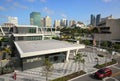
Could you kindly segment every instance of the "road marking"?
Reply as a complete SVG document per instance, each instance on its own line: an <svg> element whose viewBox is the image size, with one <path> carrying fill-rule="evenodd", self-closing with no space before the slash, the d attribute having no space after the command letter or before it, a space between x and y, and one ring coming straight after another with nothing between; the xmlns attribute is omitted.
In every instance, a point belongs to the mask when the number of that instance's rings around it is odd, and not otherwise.
<svg viewBox="0 0 120 81"><path fill-rule="evenodd" d="M112 77L119 75L120 75L120 71L111 75L114 76Z"/></svg>
<svg viewBox="0 0 120 81"><path fill-rule="evenodd" d="M113 79L115 81L119 81L119 80L113 77L107 77L102 80L105 81L109 79Z"/></svg>
<svg viewBox="0 0 120 81"><path fill-rule="evenodd" d="M120 69L120 68L116 66L112 66L113 68Z"/></svg>

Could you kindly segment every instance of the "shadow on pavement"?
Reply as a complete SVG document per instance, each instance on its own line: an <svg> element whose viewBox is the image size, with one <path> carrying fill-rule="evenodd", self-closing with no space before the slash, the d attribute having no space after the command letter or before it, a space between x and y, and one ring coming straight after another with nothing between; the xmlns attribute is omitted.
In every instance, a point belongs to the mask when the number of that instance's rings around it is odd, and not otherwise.
<svg viewBox="0 0 120 81"><path fill-rule="evenodd" d="M89 74L89 77L96 80L100 80L101 81L101 80L94 77L94 72L93 74Z"/></svg>

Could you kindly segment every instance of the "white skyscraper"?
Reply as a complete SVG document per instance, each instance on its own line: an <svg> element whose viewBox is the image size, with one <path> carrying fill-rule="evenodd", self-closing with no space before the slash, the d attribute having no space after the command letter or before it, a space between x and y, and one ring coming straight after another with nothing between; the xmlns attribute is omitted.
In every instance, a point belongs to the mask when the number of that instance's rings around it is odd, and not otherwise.
<svg viewBox="0 0 120 81"><path fill-rule="evenodd" d="M54 23L54 27L60 27L60 20L55 20Z"/></svg>
<svg viewBox="0 0 120 81"><path fill-rule="evenodd" d="M18 18L17 17L13 17L9 16L8 19L8 23L12 23L13 24L18 25Z"/></svg>
<svg viewBox="0 0 120 81"><path fill-rule="evenodd" d="M45 27L52 27L52 19L48 16L46 16L45 19Z"/></svg>

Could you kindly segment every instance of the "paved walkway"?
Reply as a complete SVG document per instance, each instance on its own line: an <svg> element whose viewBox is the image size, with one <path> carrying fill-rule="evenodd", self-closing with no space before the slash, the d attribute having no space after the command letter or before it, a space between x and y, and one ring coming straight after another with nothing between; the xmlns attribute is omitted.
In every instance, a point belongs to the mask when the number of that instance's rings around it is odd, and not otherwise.
<svg viewBox="0 0 120 81"><path fill-rule="evenodd" d="M70 59L70 61L65 63L57 63L52 66L54 66L54 70L50 77L49 78L50 80L60 77L70 74L74 72L78 71L79 64L78 66L78 64L73 61L75 60ZM42 67L38 67L38 68L31 69L23 71L24 72L18 71L17 72L17 81L45 81L45 76L44 76L42 71ZM105 60L107 59L104 57L98 57L95 53L85 52L80 52L82 53L84 57L83 57L85 60L85 65L81 64L80 68L88 73L96 70L97 69L93 68L94 64L95 66L97 62L95 60L96 56L99 60L100 65L101 64L106 62L105 61L110 61L109 59ZM7 78L6 80L2 80L0 79L0 81L14 81L12 77L13 76L12 72L11 74L8 74L0 76L0 78Z"/></svg>

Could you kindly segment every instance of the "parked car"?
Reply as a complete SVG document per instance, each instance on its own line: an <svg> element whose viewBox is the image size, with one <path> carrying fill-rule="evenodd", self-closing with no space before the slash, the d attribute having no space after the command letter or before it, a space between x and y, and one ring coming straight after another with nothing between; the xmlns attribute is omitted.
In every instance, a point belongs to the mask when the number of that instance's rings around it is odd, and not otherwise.
<svg viewBox="0 0 120 81"><path fill-rule="evenodd" d="M99 79L103 79L105 77L110 77L112 74L112 70L108 68L101 68L103 69L99 69L96 73L95 71L94 77Z"/></svg>

